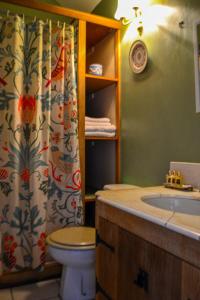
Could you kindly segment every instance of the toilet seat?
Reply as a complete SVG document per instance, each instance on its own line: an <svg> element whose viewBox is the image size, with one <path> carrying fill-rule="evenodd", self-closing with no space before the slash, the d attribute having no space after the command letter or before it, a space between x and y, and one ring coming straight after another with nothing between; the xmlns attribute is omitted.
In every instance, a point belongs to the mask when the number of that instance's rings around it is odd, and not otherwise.
<svg viewBox="0 0 200 300"><path fill-rule="evenodd" d="M95 247L95 228L79 226L80 227L67 227L56 231L50 234L47 238L47 243L52 246L63 249L76 250L83 250L94 249Z"/></svg>

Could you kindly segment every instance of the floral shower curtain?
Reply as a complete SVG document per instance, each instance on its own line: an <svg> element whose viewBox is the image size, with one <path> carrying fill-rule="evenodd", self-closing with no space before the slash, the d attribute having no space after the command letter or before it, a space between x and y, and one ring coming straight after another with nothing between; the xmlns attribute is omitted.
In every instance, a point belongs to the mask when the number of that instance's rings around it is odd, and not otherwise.
<svg viewBox="0 0 200 300"><path fill-rule="evenodd" d="M82 224L82 210L81 185L79 159L78 128L76 82L74 40L74 27L70 25L54 26L49 22L37 21L28 23L18 16L0 18L0 219L1 261L0 272L7 271L17 271L29 267L40 270L45 261L45 238L48 233L56 229L69 225Z"/></svg>

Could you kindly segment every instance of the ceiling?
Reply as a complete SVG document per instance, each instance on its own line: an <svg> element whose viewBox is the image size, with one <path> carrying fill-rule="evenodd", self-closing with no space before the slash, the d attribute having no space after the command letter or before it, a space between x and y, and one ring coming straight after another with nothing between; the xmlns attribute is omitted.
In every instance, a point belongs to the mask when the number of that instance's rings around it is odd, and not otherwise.
<svg viewBox="0 0 200 300"><path fill-rule="evenodd" d="M93 10L98 4L102 0L57 0L57 3L64 7L65 7L69 8L86 12L92 12Z"/></svg>

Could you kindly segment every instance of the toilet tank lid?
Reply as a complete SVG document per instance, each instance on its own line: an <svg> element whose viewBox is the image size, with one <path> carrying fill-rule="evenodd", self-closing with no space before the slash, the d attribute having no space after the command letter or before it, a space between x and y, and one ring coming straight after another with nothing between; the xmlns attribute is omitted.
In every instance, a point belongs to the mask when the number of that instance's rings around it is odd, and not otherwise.
<svg viewBox="0 0 200 300"><path fill-rule="evenodd" d="M84 246L95 245L95 228L79 226L77 227L68 227L61 229L58 230L54 232L49 235L49 239L56 244L65 245L76 247Z"/></svg>
<svg viewBox="0 0 200 300"><path fill-rule="evenodd" d="M140 188L139 186L126 184L106 184L108 185L104 185L103 189L106 190L122 190L133 189Z"/></svg>

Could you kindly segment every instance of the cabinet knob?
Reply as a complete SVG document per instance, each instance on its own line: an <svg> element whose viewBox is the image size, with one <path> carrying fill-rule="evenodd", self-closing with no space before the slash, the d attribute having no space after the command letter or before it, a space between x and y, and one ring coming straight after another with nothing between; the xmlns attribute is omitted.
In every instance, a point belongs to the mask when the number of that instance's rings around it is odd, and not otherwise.
<svg viewBox="0 0 200 300"><path fill-rule="evenodd" d="M143 289L147 292L148 292L148 282L149 274L145 271L140 268L138 273L137 278L138 279L134 280L134 283L139 287Z"/></svg>

